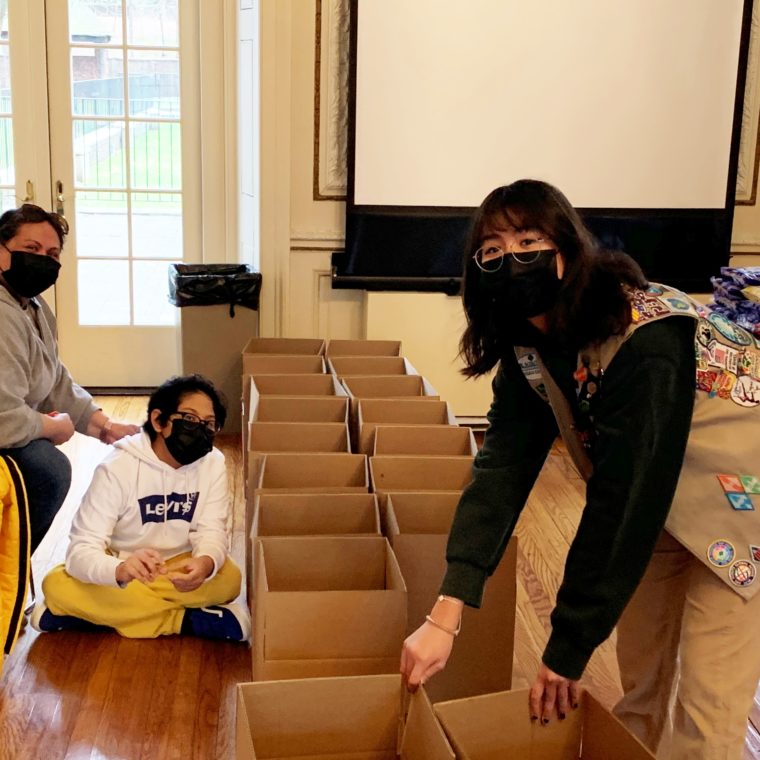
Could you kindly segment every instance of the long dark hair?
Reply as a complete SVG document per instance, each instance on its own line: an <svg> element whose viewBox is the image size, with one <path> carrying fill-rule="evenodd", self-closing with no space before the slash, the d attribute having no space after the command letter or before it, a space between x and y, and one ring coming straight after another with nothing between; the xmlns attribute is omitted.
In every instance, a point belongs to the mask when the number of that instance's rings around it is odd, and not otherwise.
<svg viewBox="0 0 760 760"><path fill-rule="evenodd" d="M25 224L32 224L46 222L52 226L58 236L61 249L63 247L68 230L68 225L60 215L54 212L49 212L34 204L26 203L18 208L10 209L0 215L0 243L4 244L16 236L20 227Z"/></svg>
<svg viewBox="0 0 760 760"><path fill-rule="evenodd" d="M460 353L466 365L462 373L469 377L479 376L493 368L506 350L526 339L532 328L529 323L511 324L499 318L498 302L479 292L480 271L472 258L487 230L505 222L516 229L538 229L554 242L564 258L565 267L557 302L549 315L549 333L565 347L574 350L624 332L631 321L630 304L626 289L647 287L647 281L638 265L625 254L602 249L563 193L548 183L536 180L524 179L494 190L488 195L474 215L465 249L462 295L467 325L460 342Z"/></svg>

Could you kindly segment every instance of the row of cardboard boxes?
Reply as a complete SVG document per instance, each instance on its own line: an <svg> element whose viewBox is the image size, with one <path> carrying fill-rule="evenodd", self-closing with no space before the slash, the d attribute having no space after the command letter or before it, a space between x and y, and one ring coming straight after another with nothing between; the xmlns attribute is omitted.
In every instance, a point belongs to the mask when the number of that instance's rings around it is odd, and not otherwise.
<svg viewBox="0 0 760 760"><path fill-rule="evenodd" d="M458 427L449 407L401 354L399 341L330 341L253 339L244 352L243 442L247 476L246 509L248 596L253 618L253 683L238 685L237 757L438 758L507 756L557 758L652 757L590 696L572 719L540 731L528 720L525 693L507 691L511 685L516 589L516 542L511 540L500 566L489 581L480 610L465 609L462 631L446 669L414 697L407 717L398 671L402 639L423 621L445 570L445 543L461 490L469 481L476 446L470 429ZM463 724L481 727L476 744L453 730L460 710L474 711ZM521 728L504 733L505 708ZM491 718L492 745L483 742ZM389 355L369 356L380 349Z"/></svg>

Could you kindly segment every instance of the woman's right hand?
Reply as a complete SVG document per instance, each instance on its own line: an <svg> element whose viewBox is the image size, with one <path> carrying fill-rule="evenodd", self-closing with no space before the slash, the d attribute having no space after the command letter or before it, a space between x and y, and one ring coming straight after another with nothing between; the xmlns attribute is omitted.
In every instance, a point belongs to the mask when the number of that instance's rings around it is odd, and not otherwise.
<svg viewBox="0 0 760 760"><path fill-rule="evenodd" d="M426 622L407 637L403 644L400 670L407 688L411 692L415 692L420 685L424 685L430 678L444 668L450 655L453 645L454 637Z"/></svg>
<svg viewBox="0 0 760 760"><path fill-rule="evenodd" d="M42 433L40 437L48 439L55 445L59 445L66 442L74 435L75 429L70 417L68 413L53 413L49 414L42 414Z"/></svg>

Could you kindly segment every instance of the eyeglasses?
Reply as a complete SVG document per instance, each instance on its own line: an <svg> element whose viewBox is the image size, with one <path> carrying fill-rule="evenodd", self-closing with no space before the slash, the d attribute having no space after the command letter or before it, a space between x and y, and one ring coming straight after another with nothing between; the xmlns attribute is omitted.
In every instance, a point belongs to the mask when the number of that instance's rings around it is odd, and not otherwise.
<svg viewBox="0 0 760 760"><path fill-rule="evenodd" d="M212 434L219 432L220 428L215 419L211 419L203 420L193 413L185 412L177 412L169 416L170 420L182 419L185 422L192 428L200 427L202 424Z"/></svg>
<svg viewBox="0 0 760 760"><path fill-rule="evenodd" d="M486 246L478 249L472 257L479 269L485 272L494 272L500 269L506 257L509 256L517 263L521 265L528 265L535 262L542 254L557 254L556 249L545 249L521 251L517 252L503 250L497 246ZM544 239L537 239L535 243L544 242Z"/></svg>

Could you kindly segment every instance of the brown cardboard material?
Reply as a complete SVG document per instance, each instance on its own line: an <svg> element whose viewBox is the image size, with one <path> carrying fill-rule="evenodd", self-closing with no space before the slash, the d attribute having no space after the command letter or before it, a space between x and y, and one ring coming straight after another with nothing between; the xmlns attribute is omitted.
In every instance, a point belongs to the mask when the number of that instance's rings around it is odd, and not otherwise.
<svg viewBox="0 0 760 760"><path fill-rule="evenodd" d="M327 357L340 356L349 356L353 357L362 356L401 356L401 341L396 340L366 339L362 340L344 339L335 339L328 342L325 353Z"/></svg>
<svg viewBox="0 0 760 760"><path fill-rule="evenodd" d="M369 398L359 400L355 426L351 430L354 448L361 453L370 454L374 448L374 436L376 427L381 424L422 425L436 424L445 425L457 425L456 419L447 403L443 401L427 401L423 403L413 399L375 399Z"/></svg>
<svg viewBox="0 0 760 760"><path fill-rule="evenodd" d="M288 338L254 337L247 342L242 350L243 354L291 355L323 355L325 351L325 340L318 338Z"/></svg>
<svg viewBox="0 0 760 760"><path fill-rule="evenodd" d="M571 710L564 721L552 720L546 725L530 720L528 705L528 689L497 693L435 704L434 709L459 759L476 760L494 760L498 758L540 758L544 760L654 760L654 756L607 710L588 691L582 695L580 707L576 710Z"/></svg>
<svg viewBox="0 0 760 760"><path fill-rule="evenodd" d="M257 399L252 399L250 422L318 422L325 423L329 422L346 424L348 419L348 399L342 396L307 397L286 396L263 396Z"/></svg>
<svg viewBox="0 0 760 760"><path fill-rule="evenodd" d="M398 672L400 651L406 626L406 589L395 557L386 539L381 537L279 537L261 538L256 542L253 653L253 678L259 680Z"/></svg>
<svg viewBox="0 0 760 760"><path fill-rule="evenodd" d="M325 760L339 757L348 760L397 760L399 748L401 760L454 760L454 755L436 718L424 689L420 689L409 701L409 707L405 721L402 713L401 676L388 674L350 677L320 678L243 683L237 686L236 743L236 760L256 760L297 758L301 760Z"/></svg>
<svg viewBox="0 0 760 760"><path fill-rule="evenodd" d="M448 700L511 689L515 625L517 541L513 536L499 565L486 584L480 609L464 607L461 630L445 669L427 682L426 688L433 701ZM407 636L423 624L437 597L446 568L446 546L450 527L460 496L459 492L399 492L388 494L383 523L407 586Z"/></svg>
<svg viewBox="0 0 760 760"><path fill-rule="evenodd" d="M251 538L272 536L337 535L380 535L380 522L377 501L374 494L364 493L321 494L276 493L261 492L255 497L254 514L251 532Z"/></svg>
<svg viewBox="0 0 760 760"><path fill-rule="evenodd" d="M382 496L381 503L385 501L384 495L388 492L399 491L460 491L470 482L473 456L388 456L369 457L370 474L372 490Z"/></svg>
<svg viewBox="0 0 760 760"><path fill-rule="evenodd" d="M242 375L273 374L315 374L325 373L324 358L320 355L284 355L242 354Z"/></svg>
<svg viewBox="0 0 760 760"><path fill-rule="evenodd" d="M354 375L415 375L419 374L405 357L397 356L362 356L358 357L342 356L333 356L327 360L327 371L332 373L339 377Z"/></svg>
<svg viewBox="0 0 760 760"><path fill-rule="evenodd" d="M348 426L344 423L256 422L249 424L248 452L351 452L348 437Z"/></svg>
<svg viewBox="0 0 760 760"><path fill-rule="evenodd" d="M257 490L298 492L305 493L360 493L369 491L367 459L364 455L344 453L268 453L259 458L251 458L249 473L250 482Z"/></svg>
<svg viewBox="0 0 760 760"><path fill-rule="evenodd" d="M350 396L358 398L439 398L438 393L428 381L422 375L344 375L339 379Z"/></svg>
<svg viewBox="0 0 760 760"><path fill-rule="evenodd" d="M379 425L375 431L374 456L385 455L413 455L474 456L478 449L471 428L446 425L387 426Z"/></svg>

